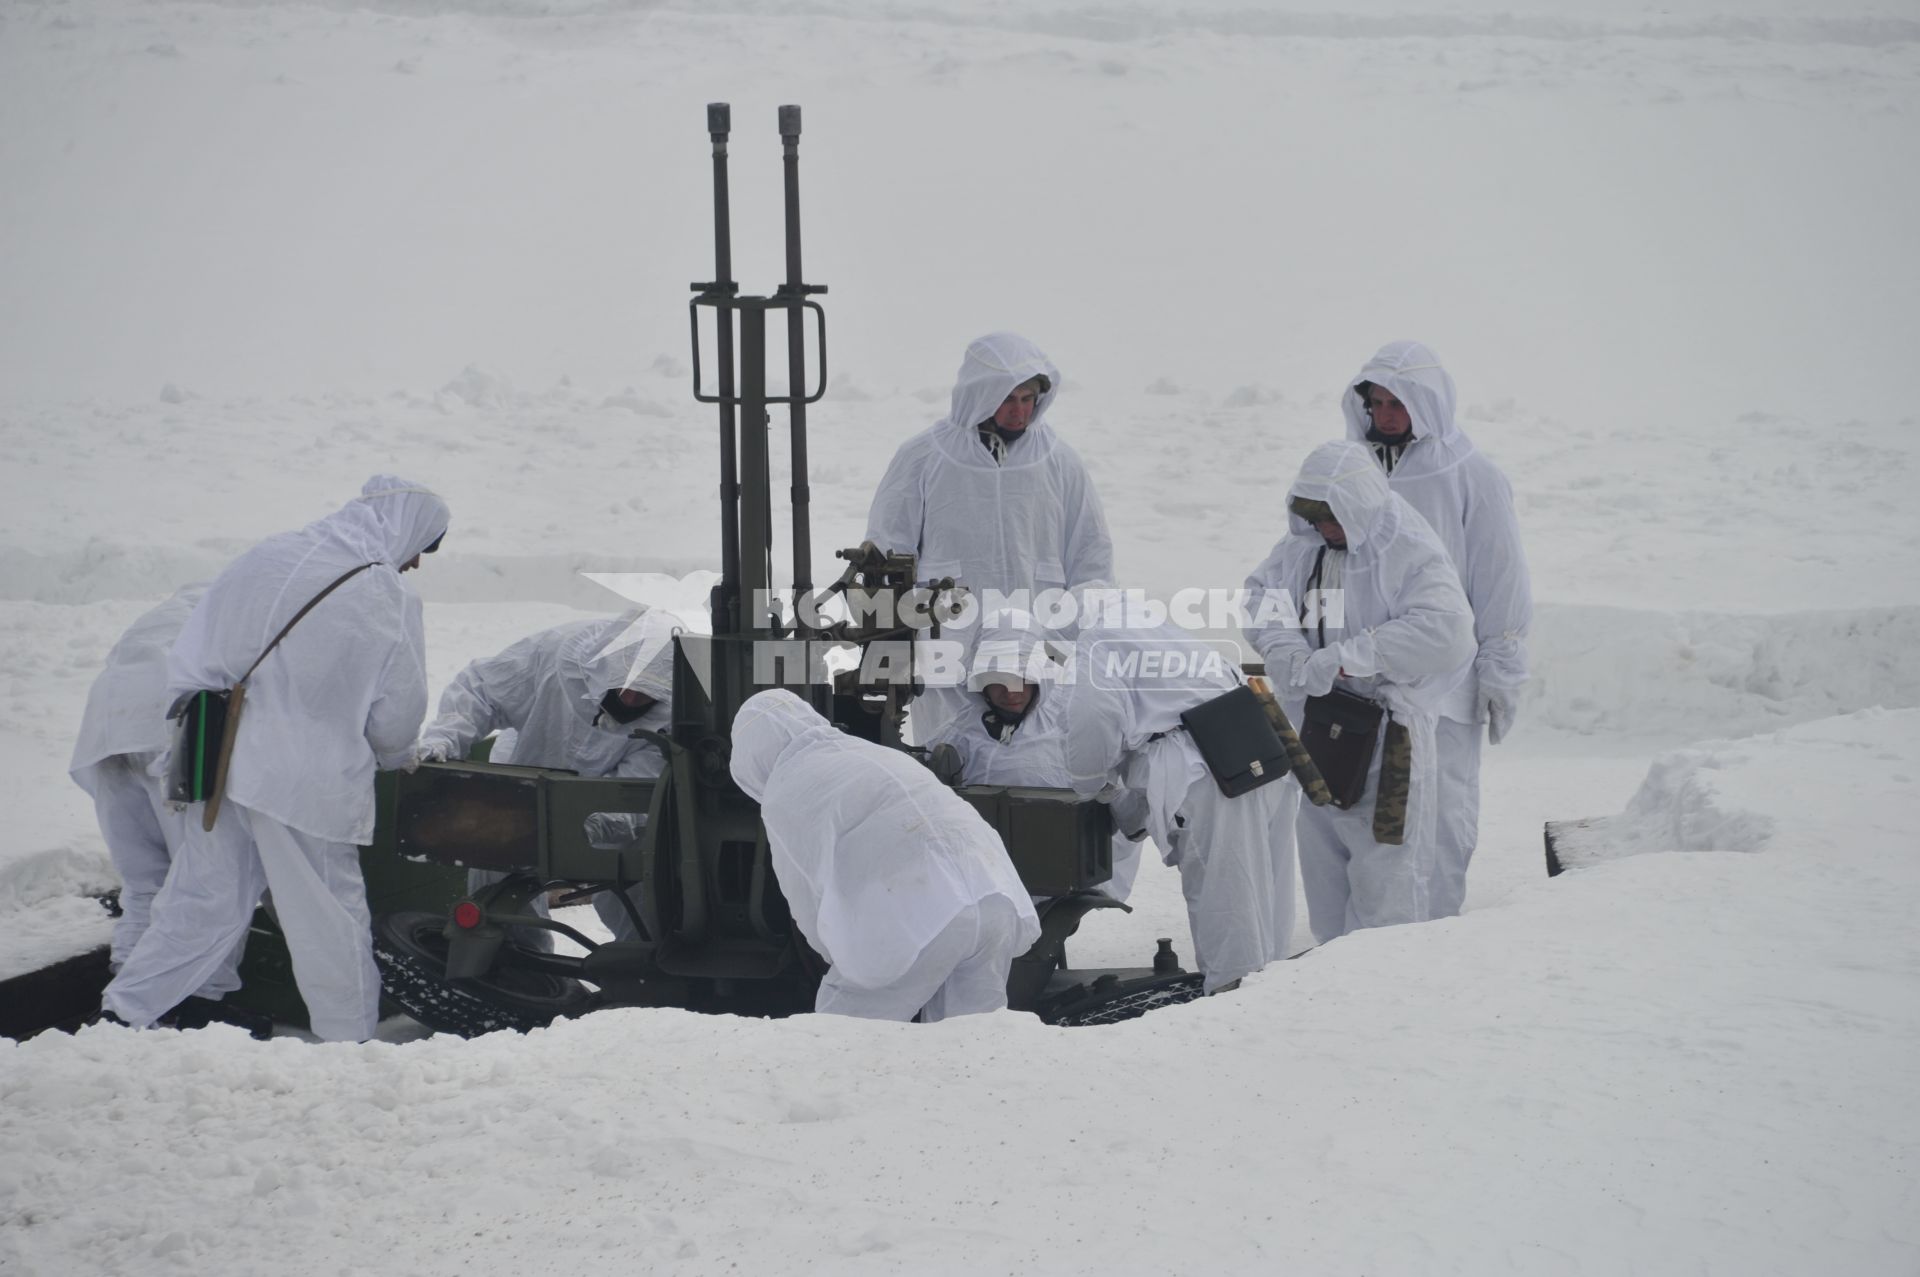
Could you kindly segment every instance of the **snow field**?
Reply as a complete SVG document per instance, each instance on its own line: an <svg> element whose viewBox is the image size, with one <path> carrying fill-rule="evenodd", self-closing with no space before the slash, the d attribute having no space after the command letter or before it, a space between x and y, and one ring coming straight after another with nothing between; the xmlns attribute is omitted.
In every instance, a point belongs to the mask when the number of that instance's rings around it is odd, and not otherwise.
<svg viewBox="0 0 1920 1277"><path fill-rule="evenodd" d="M764 1022L663 1011L611 1011L528 1036L351 1047L248 1043L238 1031L139 1036L102 1029L0 1048L10 1158L0 1194L20 1205L0 1251L29 1271L462 1271L482 1256L536 1273L602 1261L710 1272L786 1256L793 1271L1181 1271L1199 1256L1222 1271L1557 1271L1893 1272L1913 1248L1913 1109L1857 1101L1902 1090L1920 1021L1908 990L1920 956L1902 916L1911 875L1898 839L1920 752L1915 711L1856 716L1692 753L1697 808L1738 802L1774 829L1760 854L1641 855L1529 887L1453 921L1368 933L1254 977L1239 994L1105 1029L1054 1032L1016 1015L916 1028L829 1020ZM1845 827L1808 812L1810 792L1847 805ZM1848 932L1828 924L1835 897L1854 915Z"/></svg>
<svg viewBox="0 0 1920 1277"><path fill-rule="evenodd" d="M778 279L776 102L802 102L808 279L829 284L831 393L812 413L815 565L859 537L872 488L897 442L939 416L964 342L1001 326L1037 339L1067 374L1054 424L1089 460L1130 586L1234 588L1280 533L1283 487L1311 446L1341 431L1334 395L1367 352L1400 336L1432 342L1460 382L1464 426L1513 478L1540 605L1521 725L1486 757L1481 841L1462 918L1354 936L1264 972L1235 995L1106 1029L1056 1032L1014 1015L911 1028L799 1017L779 1023L624 1010L527 1036L336 1045L100 1030L0 1046L0 1271L45 1274L677 1271L1911 1274L1920 1264L1912 1068L1920 1038L1912 841L1920 744L1915 416L1901 376L1915 341L1920 25L1908 4L1690 1L1644 6L1454 0L1184 4L734 0L694 11L616 0L223 4L38 1L0 9L0 925L0 972L103 943L107 925L79 895L112 882L84 796L62 776L87 685L114 636L146 606L257 540L335 507L375 470L428 479L454 507L448 546L421 572L433 682L526 632L621 603L580 572L696 573L717 558L712 418L689 400L685 284L711 274L704 102L733 100L737 277L753 292ZM1071 951L1087 965L1143 961L1157 935L1186 936L1176 875L1149 863L1129 914L1092 918ZM1541 823L1599 816L1585 869L1545 881Z"/></svg>

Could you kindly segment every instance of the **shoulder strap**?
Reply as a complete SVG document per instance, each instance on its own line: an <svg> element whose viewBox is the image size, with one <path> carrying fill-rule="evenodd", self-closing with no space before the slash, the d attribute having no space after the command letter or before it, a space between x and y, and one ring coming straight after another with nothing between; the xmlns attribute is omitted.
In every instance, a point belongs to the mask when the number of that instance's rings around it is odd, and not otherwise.
<svg viewBox="0 0 1920 1277"><path fill-rule="evenodd" d="M372 567L374 563L366 563L355 567L334 580L305 604L286 624L237 682L243 684L300 620L330 593L355 575Z"/></svg>
<svg viewBox="0 0 1920 1277"><path fill-rule="evenodd" d="M1309 606L1306 597L1319 589L1325 557L1329 549L1324 543L1317 551L1313 566L1302 593L1300 619L1303 625L1307 618ZM1316 603L1312 606L1317 613L1319 646L1325 648L1324 607Z"/></svg>

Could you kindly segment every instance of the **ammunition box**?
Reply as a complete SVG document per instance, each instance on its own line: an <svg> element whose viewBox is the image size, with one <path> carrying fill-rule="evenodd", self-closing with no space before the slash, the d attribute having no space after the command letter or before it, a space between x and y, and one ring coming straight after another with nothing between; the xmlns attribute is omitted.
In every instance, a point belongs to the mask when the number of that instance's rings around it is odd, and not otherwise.
<svg viewBox="0 0 1920 1277"><path fill-rule="evenodd" d="M1103 803L1082 800L1070 790L991 786L963 786L956 789L999 834L1020 877L1030 893L1039 896L1056 896L1097 886L1111 879L1113 822L1109 808Z"/></svg>
<svg viewBox="0 0 1920 1277"><path fill-rule="evenodd" d="M414 773L397 777L392 826L394 851L407 859L495 872L530 871L546 878L643 881L648 839L633 847L603 848L592 846L587 833L587 818L596 813L653 813L661 786L654 780L580 777L567 771L477 762L425 764Z"/></svg>

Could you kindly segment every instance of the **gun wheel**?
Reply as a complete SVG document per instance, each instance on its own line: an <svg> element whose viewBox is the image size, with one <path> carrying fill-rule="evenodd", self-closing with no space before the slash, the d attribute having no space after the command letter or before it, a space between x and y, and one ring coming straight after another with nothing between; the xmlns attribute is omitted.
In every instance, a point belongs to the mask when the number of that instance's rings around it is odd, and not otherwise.
<svg viewBox="0 0 1920 1277"><path fill-rule="evenodd" d="M1140 1017L1152 1011L1192 1001L1202 996L1204 976L1199 973L1184 973L1143 989L1136 989L1072 1006L1052 1018L1050 1023L1062 1027L1085 1027L1112 1024Z"/></svg>
<svg viewBox="0 0 1920 1277"><path fill-rule="evenodd" d="M583 1013L591 1006L592 992L576 980L511 965L511 946L503 950L503 961L484 977L453 980L446 979L445 915L422 911L405 911L379 916L373 926L373 947L387 996L427 1027L469 1038L502 1030L525 1032L548 1025L556 1018Z"/></svg>

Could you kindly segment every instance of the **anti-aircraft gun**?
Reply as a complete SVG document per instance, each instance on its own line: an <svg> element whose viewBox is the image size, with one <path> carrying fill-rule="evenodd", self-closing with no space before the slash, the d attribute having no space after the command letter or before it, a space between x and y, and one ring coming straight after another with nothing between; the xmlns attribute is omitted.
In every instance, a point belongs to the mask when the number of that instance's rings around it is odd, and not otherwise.
<svg viewBox="0 0 1920 1277"><path fill-rule="evenodd" d="M666 769L654 780L584 778L567 772L476 761L424 765L382 797L379 843L402 858L505 875L442 913L408 910L376 918L375 946L390 997L430 1027L462 1033L529 1027L604 1005L644 1005L774 1015L810 1009L824 966L793 926L774 874L757 805L734 785L728 771L731 722L746 698L768 687L787 686L848 733L901 749L903 716L920 685L916 639L933 639L958 602L953 581L920 582L913 556L864 545L838 552L846 567L837 581L816 592L812 579L805 412L826 388L824 286L805 283L801 263L797 105L778 108L784 155L786 280L769 295L744 295L732 277L728 179L729 105L708 105L714 188L715 277L692 286L693 395L718 410L722 573L709 598L711 634L676 636L670 730L640 733L663 751ZM1122 906L1093 889L1111 875L1111 820L1105 807L1057 790L963 787L958 790L998 829L1029 891L1044 897L1042 938L1013 967L1009 1004L1057 1023L1104 1022L1198 995L1200 977L1181 971L1167 940L1147 968L1069 971L1063 945L1091 909ZM785 407L791 469L791 604L775 603L769 406ZM606 893L624 910L632 936L603 944L531 907L543 894L574 902ZM597 844L588 832L596 814L646 814L637 838L621 845ZM786 390L768 389L769 317L786 316ZM524 942L529 928L567 935L585 955L550 953ZM706 388L700 338L703 310L713 317L714 386ZM807 368L808 320L812 320L816 366Z"/></svg>

